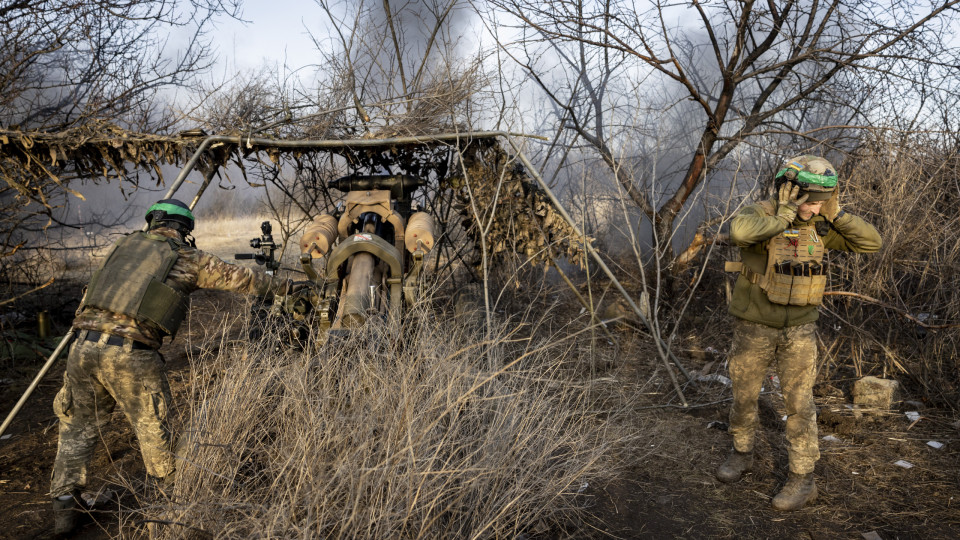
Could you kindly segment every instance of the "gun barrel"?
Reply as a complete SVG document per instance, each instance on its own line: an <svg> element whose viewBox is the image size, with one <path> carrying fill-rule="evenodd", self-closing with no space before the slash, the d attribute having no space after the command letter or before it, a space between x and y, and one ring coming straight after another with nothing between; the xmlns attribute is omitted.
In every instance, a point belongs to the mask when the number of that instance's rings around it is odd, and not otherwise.
<svg viewBox="0 0 960 540"><path fill-rule="evenodd" d="M334 324L333 328L347 328L359 326L365 320L368 309L372 306L369 288L373 280L374 268L376 263L374 257L369 253L361 252L354 255L350 263L350 270L346 280L344 293L341 299L337 319Z"/></svg>

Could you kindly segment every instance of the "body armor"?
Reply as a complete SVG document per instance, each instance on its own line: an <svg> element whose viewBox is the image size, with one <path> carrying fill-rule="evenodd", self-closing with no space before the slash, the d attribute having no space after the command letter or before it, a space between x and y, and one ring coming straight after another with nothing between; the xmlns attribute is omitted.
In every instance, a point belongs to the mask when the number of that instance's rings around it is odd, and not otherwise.
<svg viewBox="0 0 960 540"><path fill-rule="evenodd" d="M725 267L729 271L739 271L752 283L757 284L766 294L769 300L774 304L802 306L807 305L819 305L822 301L826 283L826 266L823 262L824 250L823 240L814 223L810 222L795 228L791 226L769 240L766 247L768 255L764 274L759 274L740 262L728 262ZM768 201L760 205L768 215L775 215L775 209Z"/></svg>
<svg viewBox="0 0 960 540"><path fill-rule="evenodd" d="M128 235L117 242L91 280L80 308L92 307L129 316L140 322L151 322L167 334L175 334L187 312L187 295L163 283L178 258L181 244L175 240L150 233L139 232Z"/></svg>

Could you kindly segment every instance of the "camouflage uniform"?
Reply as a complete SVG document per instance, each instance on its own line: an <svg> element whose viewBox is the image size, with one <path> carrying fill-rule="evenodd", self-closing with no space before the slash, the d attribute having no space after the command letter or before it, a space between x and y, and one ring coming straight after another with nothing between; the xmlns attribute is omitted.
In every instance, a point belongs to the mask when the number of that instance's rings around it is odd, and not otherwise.
<svg viewBox="0 0 960 540"><path fill-rule="evenodd" d="M790 471L800 475L812 472L819 455L815 406L812 391L816 376L816 321L818 317L818 305L784 305L772 303L761 288L741 274L738 278L728 311L736 317L729 366L734 399L729 418L735 451L752 452L758 419L757 402L763 381L770 363L775 359L787 413L786 433ZM881 239L875 228L860 218L846 213L830 222L818 214L805 222L798 217L791 223L764 210L764 205L756 204L744 208L730 224L730 239L740 247L742 262L756 273L763 274L767 261L767 241L789 227L813 224L821 231L824 248L867 253L879 251ZM767 206L776 206L776 201L770 201Z"/></svg>
<svg viewBox="0 0 960 540"><path fill-rule="evenodd" d="M170 432L166 420L171 397L162 357L157 351L164 334L156 325L88 306L78 313L73 325L78 337L71 347L64 377L64 384L54 400L54 410L60 420L58 451L53 471L50 495L54 497L70 493L85 486L87 467L102 428L118 402L137 436L148 475L168 479L175 469ZM289 285L289 280L275 278L254 270L226 263L218 258L183 244L178 251L179 256L164 283L187 295L200 287L252 294L283 293ZM150 233L179 240L179 232L166 228L156 228ZM105 342L113 336L123 338L122 345L112 345ZM90 341L87 337L101 333L98 341Z"/></svg>
<svg viewBox="0 0 960 540"><path fill-rule="evenodd" d="M816 409L813 399L812 390L815 379L816 346L815 322L780 329L738 318L735 324L733 348L729 360L729 370L733 384L733 403L730 413L730 429L735 450L742 453L752 452L758 420L758 398L769 366L773 360L777 359L777 372L786 407L786 437L789 444L788 454L791 471L800 475L812 472L820 454L817 441Z"/></svg>

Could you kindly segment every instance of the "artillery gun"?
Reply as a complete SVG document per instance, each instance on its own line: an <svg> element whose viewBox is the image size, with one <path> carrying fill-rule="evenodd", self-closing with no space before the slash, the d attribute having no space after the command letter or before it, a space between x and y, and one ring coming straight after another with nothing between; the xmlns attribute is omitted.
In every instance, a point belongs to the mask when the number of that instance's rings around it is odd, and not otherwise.
<svg viewBox="0 0 960 540"><path fill-rule="evenodd" d="M428 213L415 211L410 196L427 182L408 175L360 175L354 174L329 181L327 186L342 192L345 198L337 213L319 215L305 229L298 244L300 249L299 262L307 279L295 283L289 295L275 296L271 305L260 304L253 307L254 323L250 338L259 341L266 326L281 331L280 343L301 349L313 332L319 331L320 343L327 332L338 334L360 326L370 317L399 320L404 309L414 304L419 297L424 258L434 245L434 221ZM275 272L280 266L273 253L281 246L273 241L270 222L261 224L261 237L252 239L249 244L260 252L237 254L236 259L252 259Z"/></svg>

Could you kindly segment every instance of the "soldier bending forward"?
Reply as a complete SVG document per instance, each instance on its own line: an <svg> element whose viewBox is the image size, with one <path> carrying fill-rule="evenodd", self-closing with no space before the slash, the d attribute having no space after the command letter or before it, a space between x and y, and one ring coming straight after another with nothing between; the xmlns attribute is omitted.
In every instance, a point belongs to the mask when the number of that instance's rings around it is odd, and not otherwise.
<svg viewBox="0 0 960 540"><path fill-rule="evenodd" d="M170 482L176 469L167 417L171 396L162 358L158 352L163 336L174 335L186 314L188 295L198 288L211 288L251 294L286 293L290 280L276 279L261 272L230 264L196 249L190 236L195 220L188 207L180 201L168 198L151 206L146 215L149 231L129 234L116 242L89 284L73 324L77 337L69 352L63 386L54 400L54 409L60 421L58 450L53 470L50 494L53 498L55 534L66 535L75 528L81 503L79 496L87 481L87 468L100 433L118 402L132 426L139 441L147 473L161 484Z"/></svg>

